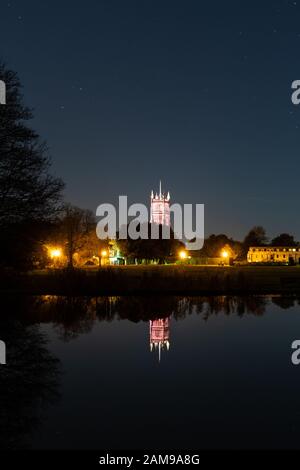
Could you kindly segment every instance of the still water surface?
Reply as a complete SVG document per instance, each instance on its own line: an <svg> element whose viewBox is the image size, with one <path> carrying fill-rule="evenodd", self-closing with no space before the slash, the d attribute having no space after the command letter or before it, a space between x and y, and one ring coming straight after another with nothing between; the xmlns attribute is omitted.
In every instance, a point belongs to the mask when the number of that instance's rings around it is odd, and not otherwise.
<svg viewBox="0 0 300 470"><path fill-rule="evenodd" d="M291 343L300 337L300 312L299 299L292 297L196 297L188 298L166 297L156 298L136 297L84 298L40 296L36 297L5 297L2 302L4 307L0 322L0 338L7 342L7 366L0 366L0 441L3 448L64 449L152 449L279 448L300 448L300 368L291 364Z"/></svg>

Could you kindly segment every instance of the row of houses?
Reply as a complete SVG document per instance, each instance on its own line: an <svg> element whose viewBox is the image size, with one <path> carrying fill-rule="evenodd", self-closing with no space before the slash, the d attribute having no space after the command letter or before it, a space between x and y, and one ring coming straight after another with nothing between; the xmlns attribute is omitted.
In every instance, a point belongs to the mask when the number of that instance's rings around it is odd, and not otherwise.
<svg viewBox="0 0 300 470"><path fill-rule="evenodd" d="M258 247L250 247L248 252L247 259L248 263L254 264L255 263L277 263L295 265L300 263L300 247L279 247L262 246ZM107 264L126 264L126 260L115 246L110 246L108 259L106 261ZM206 258L196 259L190 256L190 264L198 264L203 265L207 264L212 265L220 265L225 260L221 257L217 258ZM230 264L229 259L224 264Z"/></svg>

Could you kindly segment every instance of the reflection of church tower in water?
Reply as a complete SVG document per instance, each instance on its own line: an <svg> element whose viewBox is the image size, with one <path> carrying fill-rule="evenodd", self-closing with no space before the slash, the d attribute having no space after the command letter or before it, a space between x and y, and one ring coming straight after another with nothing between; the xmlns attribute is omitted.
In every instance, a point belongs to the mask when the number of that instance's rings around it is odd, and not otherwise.
<svg viewBox="0 0 300 470"><path fill-rule="evenodd" d="M150 321L150 350L153 351L158 350L159 363L161 358L161 353L164 349L169 350L170 345L169 336L169 332L170 318L165 318L163 319L159 319Z"/></svg>
<svg viewBox="0 0 300 470"><path fill-rule="evenodd" d="M159 194L151 192L151 211L150 222L156 224L170 226L170 196L169 192L166 194L162 193L161 182L160 183Z"/></svg>

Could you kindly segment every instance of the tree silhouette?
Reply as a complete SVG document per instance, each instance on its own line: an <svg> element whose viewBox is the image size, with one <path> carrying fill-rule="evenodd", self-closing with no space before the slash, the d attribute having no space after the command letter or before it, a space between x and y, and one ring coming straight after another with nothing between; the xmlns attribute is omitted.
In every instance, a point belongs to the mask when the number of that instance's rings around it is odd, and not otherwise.
<svg viewBox="0 0 300 470"><path fill-rule="evenodd" d="M167 259L174 259L178 256L178 251L184 248L184 244L179 240L175 238L174 231L170 228L170 238L164 238L166 232L168 234L168 228L162 225L157 225L158 233L158 239L151 238L151 223L143 223L143 225L148 235L148 239L142 239L141 237L136 240L129 238L125 240L118 240L118 244L123 255L132 260L136 259L141 260L156 260L160 263L163 263ZM137 227L137 231L140 231L140 225L138 222Z"/></svg>
<svg viewBox="0 0 300 470"><path fill-rule="evenodd" d="M26 123L33 118L31 110L23 105L23 98L21 92L21 84L17 74L7 68L4 64L0 62L0 79L6 83L6 105L0 105L0 228L2 241L7 248L2 254L5 258L6 263L10 261L21 262L23 258L29 258L32 244L39 227L46 221L50 220L60 209L61 192L63 187L62 181L50 175L49 170L51 162L46 144L40 140L39 135Z"/></svg>
<svg viewBox="0 0 300 470"><path fill-rule="evenodd" d="M267 238L265 229L261 226L254 226L249 232L246 236L243 242L243 255L246 256L248 251L251 246L262 246L268 243L268 238Z"/></svg>
<svg viewBox="0 0 300 470"><path fill-rule="evenodd" d="M294 241L294 236L291 235L286 233L283 233L273 239L272 240L271 245L274 246L280 247L287 246L297 246L297 244L295 240Z"/></svg>
<svg viewBox="0 0 300 470"><path fill-rule="evenodd" d="M73 268L74 256L75 252L82 249L88 243L89 237L91 232L95 233L95 221L93 213L89 210L85 210L70 204L66 204L62 216L59 229L61 233L62 241L66 248L69 268Z"/></svg>

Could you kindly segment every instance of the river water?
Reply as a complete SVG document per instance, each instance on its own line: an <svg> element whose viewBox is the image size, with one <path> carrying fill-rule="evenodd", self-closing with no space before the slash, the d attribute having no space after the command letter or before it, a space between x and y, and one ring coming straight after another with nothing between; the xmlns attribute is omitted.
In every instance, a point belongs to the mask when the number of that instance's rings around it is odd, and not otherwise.
<svg viewBox="0 0 300 470"><path fill-rule="evenodd" d="M300 368L291 363L291 343L300 337L300 306L297 297L266 296L262 297L100 297L96 298L44 296L7 296L2 299L2 311L0 323L0 339L5 341L7 346L7 366L0 365L0 440L2 448L61 449L185 449L300 448Z"/></svg>

